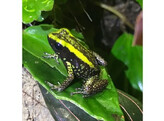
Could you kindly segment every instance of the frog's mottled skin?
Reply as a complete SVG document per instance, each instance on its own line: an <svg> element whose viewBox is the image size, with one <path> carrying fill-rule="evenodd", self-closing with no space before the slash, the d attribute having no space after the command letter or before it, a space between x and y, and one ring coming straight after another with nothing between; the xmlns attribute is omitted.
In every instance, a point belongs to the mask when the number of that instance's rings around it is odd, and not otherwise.
<svg viewBox="0 0 164 121"><path fill-rule="evenodd" d="M108 82L107 80L101 80L99 79L100 67L98 66L102 65L104 66L106 65L106 61L103 60L99 55L83 46L79 41L79 40L72 35L69 31L68 29L62 28L55 32L48 34L48 40L50 45L55 52L55 54L53 55L47 54L46 58L54 58L58 63L58 58L61 58L66 67L67 67L68 75L67 79L61 84L52 86L56 89L56 90L61 91L65 89L72 81L74 78L75 77L82 78L85 80L82 88L77 88L77 92L72 92L72 94L76 94L79 93L83 94L84 97L86 97L101 91L107 86Z"/></svg>

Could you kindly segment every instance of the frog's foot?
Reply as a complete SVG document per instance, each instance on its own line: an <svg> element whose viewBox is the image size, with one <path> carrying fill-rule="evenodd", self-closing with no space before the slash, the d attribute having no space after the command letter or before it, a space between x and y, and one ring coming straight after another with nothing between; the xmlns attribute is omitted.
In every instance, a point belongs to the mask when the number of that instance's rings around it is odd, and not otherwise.
<svg viewBox="0 0 164 121"><path fill-rule="evenodd" d="M83 91L85 89L83 88L75 88L76 91Z"/></svg>
<svg viewBox="0 0 164 121"><path fill-rule="evenodd" d="M59 81L58 84L59 85L55 85L47 81L46 82L50 87L51 90L58 90L56 91L60 92L64 89L62 87L61 89L61 85Z"/></svg>
<svg viewBox="0 0 164 121"><path fill-rule="evenodd" d="M95 80L97 81L93 81L92 83L85 82L87 83L85 83L83 88L77 88L77 91L76 92L72 92L71 95L78 94L83 94L83 97L88 97L97 93L103 91L108 84L108 80Z"/></svg>
<svg viewBox="0 0 164 121"><path fill-rule="evenodd" d="M71 96L75 94L84 94L85 93L84 88L75 88L76 92L72 92L71 95Z"/></svg>
<svg viewBox="0 0 164 121"><path fill-rule="evenodd" d="M54 53L55 54L51 54L44 52L44 55L41 57L51 59L53 59L51 58L55 59L58 64L59 64L59 56L58 55Z"/></svg>
<svg viewBox="0 0 164 121"><path fill-rule="evenodd" d="M65 80L60 84L58 81L58 85L54 85L49 82L45 82L51 87L52 91L54 89L58 91L59 92L63 91L66 87L67 89L67 86L71 83L74 78L74 75L71 73L73 72L70 68L68 72L69 73L68 78L67 76L66 80Z"/></svg>
<svg viewBox="0 0 164 121"><path fill-rule="evenodd" d="M74 92L71 93L71 97L72 96L76 94L83 94L83 97L88 97L92 95L93 94L86 94L88 93L80 88L77 88L81 90Z"/></svg>
<svg viewBox="0 0 164 121"><path fill-rule="evenodd" d="M86 93L82 90L78 90L80 91L72 92L71 91L71 96L75 95L76 94L82 94ZM80 87L79 89L81 89ZM76 87L76 89L77 89L77 88Z"/></svg>

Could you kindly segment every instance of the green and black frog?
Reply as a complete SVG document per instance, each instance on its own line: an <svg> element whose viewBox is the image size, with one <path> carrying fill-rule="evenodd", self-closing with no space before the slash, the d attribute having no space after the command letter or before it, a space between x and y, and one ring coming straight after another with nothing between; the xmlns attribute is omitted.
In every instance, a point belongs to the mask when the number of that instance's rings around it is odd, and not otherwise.
<svg viewBox="0 0 164 121"><path fill-rule="evenodd" d="M78 38L74 37L69 30L65 28L58 29L60 30L48 34L48 41L53 50L54 50L55 54L51 55L47 53L44 53L47 55L43 57L49 58L53 58L58 62L59 57L63 62L68 72L68 76L64 82L60 84L56 85L51 85L52 89L56 89L58 91L62 91L69 86L69 85L75 77L82 78L84 79L84 83L82 87L83 88L77 88L76 91L71 93L72 95L75 94L83 94L84 97L88 97L89 96L97 93L104 90L108 84L108 80L103 80L99 78L100 72L100 65L102 66L106 66L107 64L107 62L96 53L90 50L83 45L79 42Z"/></svg>

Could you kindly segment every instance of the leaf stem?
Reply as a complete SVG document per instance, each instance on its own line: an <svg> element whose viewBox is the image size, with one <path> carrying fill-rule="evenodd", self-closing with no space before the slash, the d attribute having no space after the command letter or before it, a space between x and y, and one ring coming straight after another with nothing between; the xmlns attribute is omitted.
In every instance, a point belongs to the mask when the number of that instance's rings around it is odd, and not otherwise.
<svg viewBox="0 0 164 121"><path fill-rule="evenodd" d="M134 27L128 20L125 16L113 7L99 2L96 2L94 3L102 8L107 10L111 12L120 18L123 22L124 23L129 27L134 30Z"/></svg>

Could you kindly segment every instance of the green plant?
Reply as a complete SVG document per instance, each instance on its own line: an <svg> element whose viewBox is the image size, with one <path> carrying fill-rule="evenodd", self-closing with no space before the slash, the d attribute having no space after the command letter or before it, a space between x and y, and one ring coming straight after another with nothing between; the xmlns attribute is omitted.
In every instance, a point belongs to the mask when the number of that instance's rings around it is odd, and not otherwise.
<svg viewBox="0 0 164 121"><path fill-rule="evenodd" d="M62 1L58 0L41 0L35 1L27 0L23 0L23 21L24 25L23 36L23 65L42 86L56 98L62 100L66 100L71 102L82 109L90 115L95 118L99 120L113 121L116 120L128 120L125 110L122 111L121 108L129 111L133 111L135 115L130 114L134 120L142 120L142 106L140 102L133 97L127 94L116 89L114 85L118 88L122 86L123 90L129 93L129 91L135 92L137 90L142 93L142 46L132 46L133 35L125 32L121 33L110 51L104 50L100 46L96 46L101 42L95 38L101 38L101 33L98 24L100 24L101 19L102 15L102 10L92 1L80 1L72 0L71 2L67 0ZM67 74L66 70L60 59L60 64L51 59L46 59L42 57L44 52L50 53L54 53L47 41L47 34L58 29L63 27L70 29L72 34L83 41L84 45L98 52L103 53L102 55L108 62L107 72L105 68L101 68L101 78L108 79L109 83L106 90L102 93L97 94L94 96L87 98L83 98L79 95L70 96L70 92L74 91L75 88L80 86L82 81L77 79L73 84L64 91L59 93L60 92L52 91L50 88L45 82L47 80L55 84L59 81L62 81L66 78ZM125 82L115 82L121 78ZM130 107L128 107L126 102L133 105ZM74 30L76 27L81 33ZM132 86L130 90L126 89L130 86L128 85ZM141 100L141 97L137 97L138 95L135 97ZM28 26L30 22L33 26ZM90 10L87 8L93 8ZM124 74L124 76L119 76ZM123 112L125 114L123 117ZM125 83L122 85L119 84ZM121 66L119 65L121 62ZM113 85L112 79L114 83Z"/></svg>

